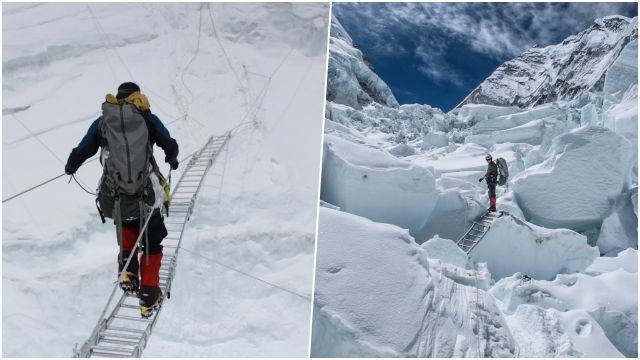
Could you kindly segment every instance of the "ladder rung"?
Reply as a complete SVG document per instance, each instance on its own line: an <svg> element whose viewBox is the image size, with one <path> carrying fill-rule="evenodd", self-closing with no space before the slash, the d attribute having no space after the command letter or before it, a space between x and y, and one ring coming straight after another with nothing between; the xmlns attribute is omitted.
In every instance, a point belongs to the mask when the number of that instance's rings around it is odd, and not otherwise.
<svg viewBox="0 0 640 360"><path fill-rule="evenodd" d="M91 350L99 350L117 352L126 353L130 354L131 353L133 349L130 349L118 347L112 347L96 345L92 345L94 346L90 346Z"/></svg>
<svg viewBox="0 0 640 360"><path fill-rule="evenodd" d="M126 320L131 320L145 322L149 323L153 321L154 320L148 319L146 319L132 316L118 315L114 315L114 318Z"/></svg>
<svg viewBox="0 0 640 360"><path fill-rule="evenodd" d="M138 305L125 304L121 304L121 307L129 308L134 309L140 309L140 306Z"/></svg>
<svg viewBox="0 0 640 360"><path fill-rule="evenodd" d="M108 332L101 332L99 337L110 337L128 339L135 340L139 341L143 337L139 336L124 334Z"/></svg>
<svg viewBox="0 0 640 360"><path fill-rule="evenodd" d="M180 224L180 225L184 224L184 220L183 222L174 222L166 221L163 223L168 224Z"/></svg>
<svg viewBox="0 0 640 360"><path fill-rule="evenodd" d="M165 237L165 239L174 240L180 240L180 238L178 237Z"/></svg>
<svg viewBox="0 0 640 360"><path fill-rule="evenodd" d="M146 332L143 330L131 328L122 327L112 326L108 326L108 330L120 331L138 333L142 334Z"/></svg>
<svg viewBox="0 0 640 360"><path fill-rule="evenodd" d="M111 339L101 339L100 341L101 343L104 342L122 345L133 346L135 346L139 344L139 342L135 342L123 340Z"/></svg>
<svg viewBox="0 0 640 360"><path fill-rule="evenodd" d="M124 355L120 354L109 353L98 351L93 351L92 349L91 354L93 356L109 357L122 358L130 358L132 354L128 355Z"/></svg>
<svg viewBox="0 0 640 360"><path fill-rule="evenodd" d="M482 236L474 235L469 233L466 235L473 236L479 238Z"/></svg>
<svg viewBox="0 0 640 360"><path fill-rule="evenodd" d="M177 248L177 246L171 245L163 245L163 248Z"/></svg>

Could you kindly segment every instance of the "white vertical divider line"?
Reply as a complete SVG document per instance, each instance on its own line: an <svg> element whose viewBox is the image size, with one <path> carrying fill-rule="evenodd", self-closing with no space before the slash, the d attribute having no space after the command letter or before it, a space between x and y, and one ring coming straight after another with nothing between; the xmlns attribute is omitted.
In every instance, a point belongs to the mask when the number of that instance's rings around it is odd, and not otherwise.
<svg viewBox="0 0 640 360"><path fill-rule="evenodd" d="M319 216L319 206L321 185L322 173L322 162L324 145L324 133L326 110L326 98L323 102L322 122L321 133L318 180L318 189L316 201L316 216L315 239L314 255L313 270L312 291L310 311L308 354L307 357L310 358L311 344L313 325L313 317L315 298L315 290L316 268L317 260L318 238ZM332 2L329 2L329 9L327 29L326 55L325 72L325 83L323 97L326 97L328 74L328 67L330 38L331 22L332 8Z"/></svg>

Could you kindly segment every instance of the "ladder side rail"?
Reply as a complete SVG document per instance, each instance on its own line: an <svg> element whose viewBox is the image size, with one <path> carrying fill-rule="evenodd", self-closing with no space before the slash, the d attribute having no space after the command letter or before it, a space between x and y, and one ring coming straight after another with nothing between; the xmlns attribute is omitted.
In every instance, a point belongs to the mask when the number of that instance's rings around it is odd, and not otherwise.
<svg viewBox="0 0 640 360"><path fill-rule="evenodd" d="M481 236L473 245L468 251L467 254L471 254L470 253L477 245L483 238L490 229L493 224L493 221L491 221L488 226L486 226L484 231L483 231ZM505 215L505 212L501 211L499 215L492 218L495 219L499 218Z"/></svg>
<svg viewBox="0 0 640 360"><path fill-rule="evenodd" d="M186 169L185 170L179 180L176 186L172 195L172 199L175 193L176 189L178 189L178 188L182 182L185 175L187 173L191 166L189 165L187 165ZM198 151L193 155L195 156L200 153L207 147L208 147L211 142L213 137L210 137L206 144ZM191 160L189 160L189 164Z"/></svg>

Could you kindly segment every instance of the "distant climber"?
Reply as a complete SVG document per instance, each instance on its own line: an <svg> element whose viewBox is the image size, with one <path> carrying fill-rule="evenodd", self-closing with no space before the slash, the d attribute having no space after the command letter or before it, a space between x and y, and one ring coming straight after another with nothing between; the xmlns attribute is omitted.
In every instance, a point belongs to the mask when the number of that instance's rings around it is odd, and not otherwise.
<svg viewBox="0 0 640 360"><path fill-rule="evenodd" d="M485 157L488 165L488 169L486 173L483 177L479 179L479 182L486 179L490 201L490 206L488 209L488 211L496 212L496 192L495 192L498 179L498 172L497 165L493 162L491 154Z"/></svg>
<svg viewBox="0 0 640 360"><path fill-rule="evenodd" d="M142 318L148 318L161 305L163 298L159 283L159 272L163 255L161 242L168 235L160 210L165 194L162 183L166 181L160 173L153 154L153 145L156 144L165 151L165 160L174 170L178 168L178 145L158 117L150 112L150 105L145 95L141 94L139 86L134 83L128 82L119 85L117 95L107 94L106 100L102 105L102 115L92 123L87 133L77 147L72 150L65 167L65 174L73 175L83 163L101 148L100 160L103 167L103 172L99 185L96 202L103 222L105 216L114 220L120 252L118 258L118 272L122 279L120 285L123 290L130 294L139 294ZM134 247L141 230L148 218L148 225L140 242L142 251L146 256L140 264L137 248L123 276L123 269Z"/></svg>

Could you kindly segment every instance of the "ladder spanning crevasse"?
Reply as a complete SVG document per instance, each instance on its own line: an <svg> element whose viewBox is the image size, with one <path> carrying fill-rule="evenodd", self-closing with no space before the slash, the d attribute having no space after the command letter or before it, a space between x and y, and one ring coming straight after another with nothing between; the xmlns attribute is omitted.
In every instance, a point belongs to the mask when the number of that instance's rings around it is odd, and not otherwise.
<svg viewBox="0 0 640 360"><path fill-rule="evenodd" d="M89 357L93 356L108 357L140 357L146 345L157 322L162 306L148 319L141 318L137 295L123 294L108 317L104 317L119 286L116 285L98 324L89 338L80 349L74 348L74 357ZM163 241L163 256L160 272L160 284L165 300L170 298L170 292L177 262L178 253L186 224L189 220L205 176L229 138L229 134L215 138L211 137L203 148L194 155L187 164L181 177L174 189L168 217L164 220L169 234Z"/></svg>
<svg viewBox="0 0 640 360"><path fill-rule="evenodd" d="M456 244L468 255L482 239L489 229L494 220L507 213L502 211L498 212L492 212L488 211L482 215L479 220L476 221L466 233Z"/></svg>

